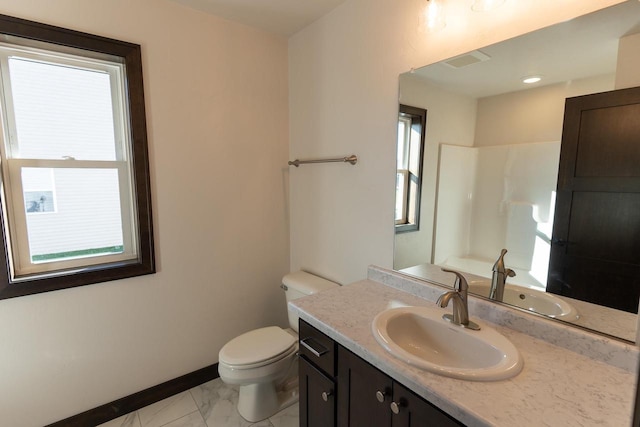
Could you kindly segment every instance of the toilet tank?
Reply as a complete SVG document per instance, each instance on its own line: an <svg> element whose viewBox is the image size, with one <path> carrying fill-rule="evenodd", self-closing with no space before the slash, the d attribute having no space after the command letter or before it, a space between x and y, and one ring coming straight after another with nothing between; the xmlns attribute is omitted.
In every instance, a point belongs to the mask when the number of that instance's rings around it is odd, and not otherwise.
<svg viewBox="0 0 640 427"><path fill-rule="evenodd" d="M285 295L287 303L301 297L314 294L323 290L339 286L339 284L309 273L302 271L298 271L284 276L282 280L282 287L285 291ZM298 332L298 315L288 309L288 314L290 327Z"/></svg>

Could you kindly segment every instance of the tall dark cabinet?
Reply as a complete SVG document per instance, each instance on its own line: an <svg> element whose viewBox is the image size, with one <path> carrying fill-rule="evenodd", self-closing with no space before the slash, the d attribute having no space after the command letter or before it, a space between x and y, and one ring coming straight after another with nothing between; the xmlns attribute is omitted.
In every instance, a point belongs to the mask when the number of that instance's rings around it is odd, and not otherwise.
<svg viewBox="0 0 640 427"><path fill-rule="evenodd" d="M570 98L566 101L559 170L557 195L547 291L637 314L640 285L640 122L640 87Z"/></svg>

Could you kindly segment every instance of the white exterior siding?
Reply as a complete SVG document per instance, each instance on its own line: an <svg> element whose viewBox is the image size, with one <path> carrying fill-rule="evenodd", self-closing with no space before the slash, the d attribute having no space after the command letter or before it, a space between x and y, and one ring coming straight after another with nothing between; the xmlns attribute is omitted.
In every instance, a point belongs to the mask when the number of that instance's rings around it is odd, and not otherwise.
<svg viewBox="0 0 640 427"><path fill-rule="evenodd" d="M123 245L118 177L116 169L53 169L54 189L56 212L27 213L27 218L31 256L112 246Z"/></svg>

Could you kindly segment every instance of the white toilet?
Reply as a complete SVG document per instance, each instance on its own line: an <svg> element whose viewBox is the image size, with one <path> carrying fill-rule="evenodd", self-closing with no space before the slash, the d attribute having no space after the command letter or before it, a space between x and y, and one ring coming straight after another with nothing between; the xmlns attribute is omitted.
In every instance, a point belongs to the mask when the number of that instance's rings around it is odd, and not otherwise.
<svg viewBox="0 0 640 427"><path fill-rule="evenodd" d="M238 411L242 417L251 422L255 422L268 418L284 408L298 401L297 361L298 341L298 316L288 310L289 322L292 329L284 329L274 326L252 330L233 339L223 346L219 353L219 376L225 383L240 385ZM283 279L281 287L284 289L287 302L304 296L313 294L340 285L303 271L287 274Z"/></svg>

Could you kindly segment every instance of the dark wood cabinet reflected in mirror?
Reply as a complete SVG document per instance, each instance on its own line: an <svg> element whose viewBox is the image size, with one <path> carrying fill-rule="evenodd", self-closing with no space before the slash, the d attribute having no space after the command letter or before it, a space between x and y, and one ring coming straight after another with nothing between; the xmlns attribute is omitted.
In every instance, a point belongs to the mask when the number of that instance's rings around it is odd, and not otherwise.
<svg viewBox="0 0 640 427"><path fill-rule="evenodd" d="M553 236L560 151L567 151L562 137L566 99L640 86L640 2L630 1L463 55L467 66L456 67L461 61L445 61L400 75L400 102L429 110L429 130L426 134L419 232L395 235L394 269L451 286L438 272L441 265L469 273L472 285L481 296L491 275L491 267L503 247L509 249L504 262L518 274L506 282L517 297L525 287L537 302L529 305L518 298L515 302L519 307L629 341L636 340L639 273L637 269L640 240L637 190L606 190L579 194L570 201L571 228ZM628 153L617 157L608 142L600 143L610 130L593 110L587 114L601 121L582 121L582 133L596 150L580 151L581 163L611 176L604 168L609 165L619 174L625 161L635 174L637 161ZM570 305L579 315L565 318L541 307L561 303ZM581 241L589 241L596 253L584 253L576 244L577 232L582 234ZM637 155L640 145L637 130L632 130L627 142ZM562 268L549 260L552 252L568 254ZM543 76L535 85L523 85L522 78L534 74ZM559 193L557 209L566 217L567 203ZM608 109L612 122L624 121L619 111ZM615 264L601 267L594 260L597 256ZM624 204L618 211L611 210L613 198ZM591 270L574 262L582 256ZM626 274L619 285L615 285L617 272ZM555 294L545 292L550 271L553 279L548 284ZM630 123L637 127L638 115L632 112ZM594 267L602 272L599 276L593 273Z"/></svg>

